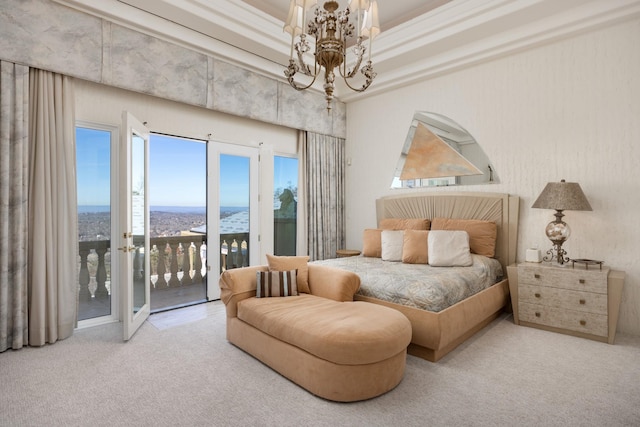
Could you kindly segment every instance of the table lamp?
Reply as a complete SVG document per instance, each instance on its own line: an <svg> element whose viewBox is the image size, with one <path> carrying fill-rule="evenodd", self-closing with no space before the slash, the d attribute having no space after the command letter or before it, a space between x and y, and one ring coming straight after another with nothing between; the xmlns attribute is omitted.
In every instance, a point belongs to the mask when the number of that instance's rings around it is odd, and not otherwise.
<svg viewBox="0 0 640 427"><path fill-rule="evenodd" d="M546 185L542 192L532 206L532 208L551 209L556 209L555 215L556 219L548 224L545 230L547 236L554 245L543 259L545 261L553 261L555 252L556 263L562 265L570 260L567 256L567 252L562 247L563 243L567 240L571 232L570 227L562 219L564 210L592 211L592 208L578 183L566 182L564 179L559 182L551 182Z"/></svg>

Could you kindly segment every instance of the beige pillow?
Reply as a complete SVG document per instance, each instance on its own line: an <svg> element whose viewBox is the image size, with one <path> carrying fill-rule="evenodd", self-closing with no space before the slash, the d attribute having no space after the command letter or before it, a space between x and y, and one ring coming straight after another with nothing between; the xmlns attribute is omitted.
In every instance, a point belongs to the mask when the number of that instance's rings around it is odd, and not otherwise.
<svg viewBox="0 0 640 427"><path fill-rule="evenodd" d="M308 282L308 266L309 256L275 256L266 254L268 265L270 271L284 271L297 270L297 288L298 292L306 293L310 293Z"/></svg>
<svg viewBox="0 0 640 427"><path fill-rule="evenodd" d="M382 230L381 235L381 258L385 261L393 261L397 262L402 261L403 239L404 230Z"/></svg>
<svg viewBox="0 0 640 427"><path fill-rule="evenodd" d="M462 230L467 232L469 236L469 243L471 252L477 254L489 257L494 257L497 235L497 226L495 222L481 220L467 219L433 218L431 225L431 230Z"/></svg>
<svg viewBox="0 0 640 427"><path fill-rule="evenodd" d="M434 266L450 267L459 266L471 266L473 263L469 246L469 235L464 231L434 230L430 230L428 237L428 243L429 265Z"/></svg>
<svg viewBox="0 0 640 427"><path fill-rule="evenodd" d="M428 230L404 230L404 236L402 254L402 263L421 264L428 264Z"/></svg>
<svg viewBox="0 0 640 427"><path fill-rule="evenodd" d="M370 257L374 257L381 258L381 229L365 229L363 233L363 256Z"/></svg>
<svg viewBox="0 0 640 427"><path fill-rule="evenodd" d="M419 230L428 230L430 226L430 219L414 218L385 218L380 221L380 227L378 228L389 230L404 230L408 229Z"/></svg>

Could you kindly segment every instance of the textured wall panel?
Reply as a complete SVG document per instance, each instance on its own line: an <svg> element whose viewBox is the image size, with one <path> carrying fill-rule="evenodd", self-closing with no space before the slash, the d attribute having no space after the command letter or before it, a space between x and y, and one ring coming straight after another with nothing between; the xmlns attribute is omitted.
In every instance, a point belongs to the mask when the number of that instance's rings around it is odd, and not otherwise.
<svg viewBox="0 0 640 427"><path fill-rule="evenodd" d="M298 91L293 88L287 83L279 83L278 88L278 122L284 125L297 121L300 129L311 129L315 132L322 134L332 134L333 122L333 114L327 112L324 96L310 91Z"/></svg>
<svg viewBox="0 0 640 427"><path fill-rule="evenodd" d="M111 34L107 51L110 53L111 81L105 83L165 98L200 106L206 106L207 86L207 56L138 32L116 25L112 25Z"/></svg>
<svg viewBox="0 0 640 427"><path fill-rule="evenodd" d="M213 109L226 112L244 117L260 119L272 123L277 122L278 100L277 81L221 61L214 61L213 80L211 84L213 95L212 103Z"/></svg>
<svg viewBox="0 0 640 427"><path fill-rule="evenodd" d="M58 5L48 1L36 0L3 0L0 9L0 57L3 59L98 82L101 78L102 50L102 32L100 19Z"/></svg>

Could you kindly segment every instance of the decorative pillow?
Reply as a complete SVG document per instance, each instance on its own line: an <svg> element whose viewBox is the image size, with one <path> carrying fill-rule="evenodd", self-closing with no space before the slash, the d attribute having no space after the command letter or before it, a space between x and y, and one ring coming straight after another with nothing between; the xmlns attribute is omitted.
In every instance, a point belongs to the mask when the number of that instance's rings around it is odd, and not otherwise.
<svg viewBox="0 0 640 427"><path fill-rule="evenodd" d="M305 293L310 293L310 289L308 283L308 266L309 256L275 256L266 254L269 270L270 271L284 271L297 270L297 284L298 292Z"/></svg>
<svg viewBox="0 0 640 427"><path fill-rule="evenodd" d="M365 229L363 233L363 256L370 257L374 257L381 258L381 229Z"/></svg>
<svg viewBox="0 0 640 427"><path fill-rule="evenodd" d="M429 230L405 230L404 233L402 253L402 263L423 264L428 264L428 238Z"/></svg>
<svg viewBox="0 0 640 427"><path fill-rule="evenodd" d="M465 231L430 230L428 237L428 250L429 264L433 266L445 266L449 267L458 266L471 266L473 262L470 251L469 242L469 234Z"/></svg>
<svg viewBox="0 0 640 427"><path fill-rule="evenodd" d="M403 238L404 230L382 230L381 235L381 258L385 261L402 261Z"/></svg>
<svg viewBox="0 0 640 427"><path fill-rule="evenodd" d="M434 218L431 225L431 230L465 230L469 235L470 252L489 257L494 257L497 235L497 226L495 222L481 220L465 219Z"/></svg>
<svg viewBox="0 0 640 427"><path fill-rule="evenodd" d="M380 221L380 228L388 230L403 230L407 229L420 230L429 230L430 226L430 220L421 218L385 218Z"/></svg>
<svg viewBox="0 0 640 427"><path fill-rule="evenodd" d="M268 297L279 297L296 296L298 295L296 278L297 274L296 270L291 270L289 271L259 271L256 273L257 279L256 296L257 298Z"/></svg>

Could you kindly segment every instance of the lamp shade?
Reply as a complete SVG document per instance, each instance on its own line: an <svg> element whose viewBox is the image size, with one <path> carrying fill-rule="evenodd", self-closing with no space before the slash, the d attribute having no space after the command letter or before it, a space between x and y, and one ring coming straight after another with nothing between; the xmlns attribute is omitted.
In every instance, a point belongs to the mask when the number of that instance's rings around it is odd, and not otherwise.
<svg viewBox="0 0 640 427"><path fill-rule="evenodd" d="M369 8L370 0L351 0L349 4L349 8L352 13L357 13L361 11L364 12Z"/></svg>
<svg viewBox="0 0 640 427"><path fill-rule="evenodd" d="M291 2L287 20L283 28L283 31L290 34L294 37L299 35L303 33L304 19L304 10L302 6L296 4L295 0Z"/></svg>
<svg viewBox="0 0 640 427"><path fill-rule="evenodd" d="M532 208L551 209L559 210L592 211L592 208L589 203L579 184L571 182L566 182L564 179L559 182L551 182L546 185L542 192L532 206Z"/></svg>
<svg viewBox="0 0 640 427"><path fill-rule="evenodd" d="M380 33L380 27L378 13L378 6L376 1L372 0L368 8L365 13L362 31L362 35L372 40Z"/></svg>

